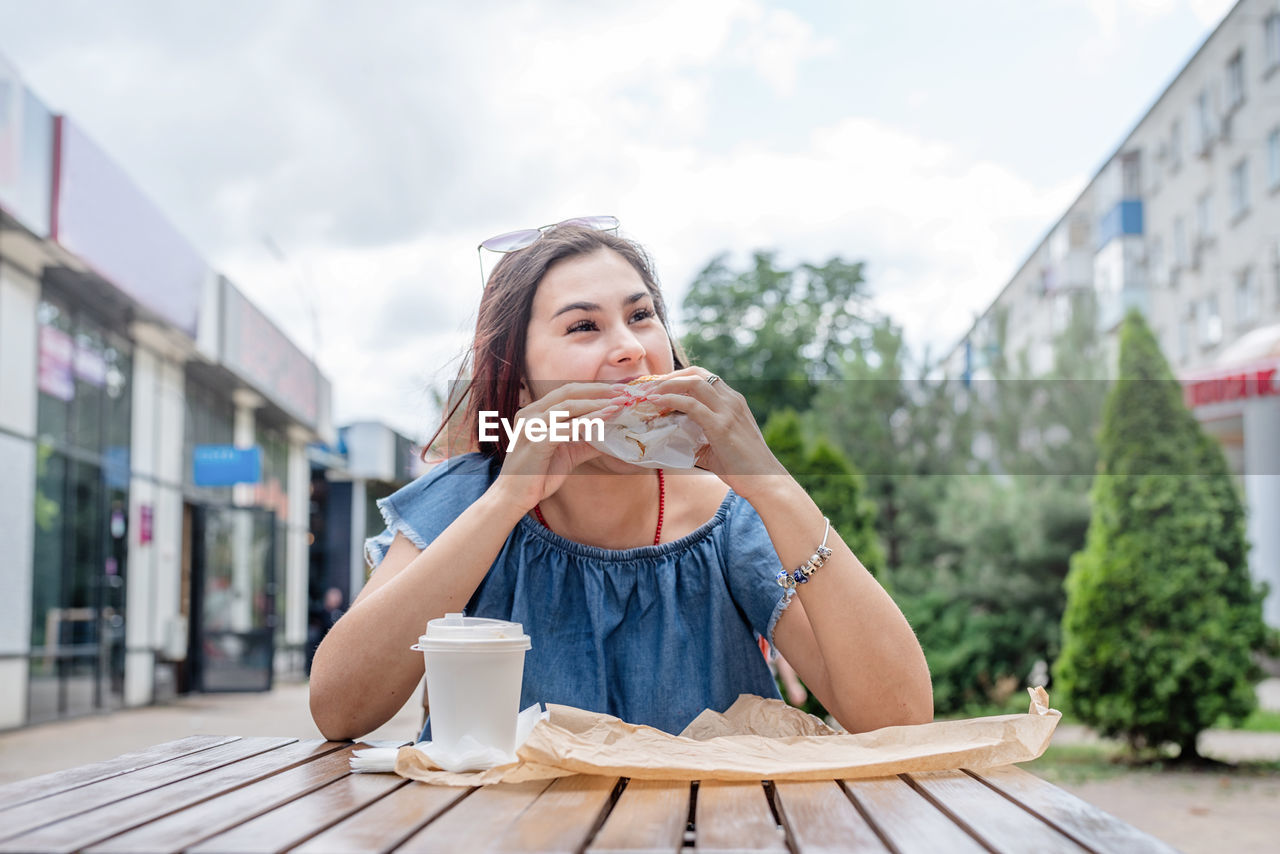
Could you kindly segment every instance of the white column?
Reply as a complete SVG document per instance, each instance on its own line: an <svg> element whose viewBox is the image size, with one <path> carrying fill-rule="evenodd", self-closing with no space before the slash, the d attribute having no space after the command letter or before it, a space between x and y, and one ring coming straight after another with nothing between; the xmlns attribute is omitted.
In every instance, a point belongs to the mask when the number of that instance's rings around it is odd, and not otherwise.
<svg viewBox="0 0 1280 854"><path fill-rule="evenodd" d="M228 627L233 631L248 631L252 624L253 574L252 519L246 514L236 514L233 524L232 573L231 587L232 593ZM235 407L233 430L233 445L238 448L250 448L256 444L256 410L265 403L260 396L246 389L237 389L232 396ZM233 503L240 507L251 507L254 503L254 484L238 484L233 487Z"/></svg>
<svg viewBox="0 0 1280 854"><path fill-rule="evenodd" d="M304 651L307 637L308 615L309 549L308 536L310 520L310 466L307 455L307 444L311 435L308 430L295 426L288 431L289 445L287 488L289 503L284 578L286 611L283 615L285 630L285 644Z"/></svg>
<svg viewBox="0 0 1280 854"><path fill-rule="evenodd" d="M130 706L145 705L153 701L158 654L175 637L185 636L180 610L183 533L182 469L185 420L185 389L182 357L163 336L153 334L147 327L134 328L135 341L131 431L130 535L126 595L126 646L125 703ZM143 543L144 515L150 515L150 540ZM172 658L180 649L169 648L166 653Z"/></svg>
<svg viewBox="0 0 1280 854"><path fill-rule="evenodd" d="M130 530L126 590L126 622L125 703L130 706L145 705L153 699L155 598L157 566L155 530L157 523L156 444L157 440L160 356L142 346L135 348L133 359L131 436ZM147 542L142 541L144 515L150 515L151 535Z"/></svg>
<svg viewBox="0 0 1280 854"><path fill-rule="evenodd" d="M364 554L365 528L366 524L365 509L367 498L366 480L362 478L354 478L351 482L351 546L350 569L350 600L354 600L364 586L366 575L366 564Z"/></svg>
<svg viewBox="0 0 1280 854"><path fill-rule="evenodd" d="M1254 580L1268 583L1270 588L1264 607L1264 618L1271 627L1280 629L1280 398L1251 399L1244 406L1243 429L1245 449L1245 491L1248 515L1247 530L1250 544L1249 565Z"/></svg>
<svg viewBox="0 0 1280 854"><path fill-rule="evenodd" d="M26 721L31 620L36 466L36 387L39 284L33 277L0 263L0 482L5 486L0 492L0 588L5 594L0 599L0 729L19 726Z"/></svg>
<svg viewBox="0 0 1280 854"><path fill-rule="evenodd" d="M153 649L161 649L172 630L171 624L181 619L181 585L183 538L183 499L182 495L185 418L185 375L183 363L171 353L161 364L158 373L158 434L155 439L157 490L154 524L157 569L155 597L156 618L152 623L151 645Z"/></svg>

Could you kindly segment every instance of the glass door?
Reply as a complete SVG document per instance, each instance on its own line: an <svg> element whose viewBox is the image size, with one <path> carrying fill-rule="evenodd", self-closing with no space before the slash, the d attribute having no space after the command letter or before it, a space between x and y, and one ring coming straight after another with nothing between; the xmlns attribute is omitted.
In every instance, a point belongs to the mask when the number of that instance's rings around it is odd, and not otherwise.
<svg viewBox="0 0 1280 854"><path fill-rule="evenodd" d="M274 649L276 580L276 532L273 514L262 509L197 506L193 508L192 601L192 675L195 688L204 692L260 691L271 690Z"/></svg>

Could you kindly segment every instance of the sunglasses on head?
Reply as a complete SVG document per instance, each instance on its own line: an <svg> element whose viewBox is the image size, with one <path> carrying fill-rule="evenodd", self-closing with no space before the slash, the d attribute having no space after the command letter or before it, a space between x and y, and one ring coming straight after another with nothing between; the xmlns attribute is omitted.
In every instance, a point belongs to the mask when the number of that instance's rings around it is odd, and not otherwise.
<svg viewBox="0 0 1280 854"><path fill-rule="evenodd" d="M617 231L620 222L615 216L602 215L578 217L545 226L508 232L491 237L481 242L477 250L481 261L482 287L487 283L483 268L483 249L498 253L510 253L530 246L548 232L561 227L576 227L604 231Z"/></svg>

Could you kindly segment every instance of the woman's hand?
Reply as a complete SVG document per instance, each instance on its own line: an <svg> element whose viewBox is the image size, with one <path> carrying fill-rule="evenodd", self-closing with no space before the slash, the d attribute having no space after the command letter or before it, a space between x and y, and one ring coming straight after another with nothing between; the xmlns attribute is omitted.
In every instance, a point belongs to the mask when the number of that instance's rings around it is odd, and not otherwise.
<svg viewBox="0 0 1280 854"><path fill-rule="evenodd" d="M711 373L702 368L694 366L679 370L663 378L645 396L656 405L685 413L702 428L710 444L699 454L697 465L714 473L744 498L764 482L762 478L789 474L768 447L744 397L720 378L710 383Z"/></svg>
<svg viewBox="0 0 1280 854"><path fill-rule="evenodd" d="M602 383L568 383L557 388L518 411L511 426L517 430L513 446L507 453L494 487L503 498L526 512L558 490L568 475L582 463L600 456L601 452L583 441L530 440L524 431L527 424L539 422L546 426L541 435L550 436L552 412L566 412L569 421L561 421L561 430L572 429L571 420L588 417L607 418L621 409L608 403L615 394L610 385ZM501 427L499 440L506 446L510 439Z"/></svg>

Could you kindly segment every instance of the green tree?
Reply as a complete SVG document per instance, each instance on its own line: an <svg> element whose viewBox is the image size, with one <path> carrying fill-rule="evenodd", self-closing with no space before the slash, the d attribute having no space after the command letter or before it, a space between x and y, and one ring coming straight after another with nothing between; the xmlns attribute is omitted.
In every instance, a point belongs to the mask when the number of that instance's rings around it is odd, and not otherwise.
<svg viewBox="0 0 1280 854"><path fill-rule="evenodd" d="M1243 509L1220 447L1205 434L1184 404L1181 391L1141 315L1131 311L1120 332L1119 380L1107 396L1099 442L1100 462L1091 497L1092 515L1085 548L1072 558L1063 623L1063 650L1056 667L1059 688L1064 689L1066 706L1105 735L1123 737L1134 750L1176 743L1184 760L1197 758L1197 735L1224 715L1239 721L1257 704L1253 686L1262 674L1251 655L1269 646L1261 611L1262 592L1254 587L1247 568Z"/></svg>
<svg viewBox="0 0 1280 854"><path fill-rule="evenodd" d="M838 376L842 356L865 331L866 291L861 262L846 262L837 256L820 265L804 263L790 269L779 267L774 252L757 251L746 270L732 270L725 255L714 258L696 277L683 302L684 322L688 332L682 342L694 362L724 377L746 397L758 422L763 423L773 411L788 407L800 413L809 408L818 381Z"/></svg>
<svg viewBox="0 0 1280 854"><path fill-rule="evenodd" d="M867 335L847 350L841 365L840 379L822 382L815 398L811 418L822 426L842 453L866 475L868 495L878 508L877 528L885 545L887 571L920 570L933 565L944 545L936 535L937 512L943 501L949 476L966 471L971 457L971 414L956 407L957 384L939 376L928 356L918 364L911 363L900 328L887 318L871 323Z"/></svg>
<svg viewBox="0 0 1280 854"><path fill-rule="evenodd" d="M1059 488L1058 478L966 475L951 477L938 512L937 535L942 542L937 563L929 572L900 574L900 603L918 634L933 676L936 710L942 714L972 712L991 704L1002 705L1023 683L1038 661L1051 662L1059 653L1059 628L1065 601L1063 586L1071 555L1082 543L1088 522L1087 503L1082 510L1076 494Z"/></svg>
<svg viewBox="0 0 1280 854"><path fill-rule="evenodd" d="M1069 295L1069 320L1052 342L1053 362L1048 371L1036 373L1031 367L1027 352L1009 353L1009 317L1007 311L997 310L992 317L993 344L989 363L990 379L973 380L968 396L974 408L975 431L986 436L985 468L991 472L1021 475L1052 475L1066 477L1058 486L1085 500L1097 465L1096 435L1108 386L1104 343L1097 329L1096 301L1090 291Z"/></svg>
<svg viewBox="0 0 1280 854"><path fill-rule="evenodd" d="M872 575L881 576L885 559L875 527L875 506L867 499L864 478L825 436L818 434L812 438L808 438L801 418L794 410L784 409L771 415L763 430L766 442L780 462L787 468L829 519L833 527Z"/></svg>

